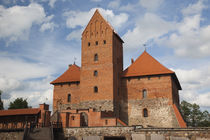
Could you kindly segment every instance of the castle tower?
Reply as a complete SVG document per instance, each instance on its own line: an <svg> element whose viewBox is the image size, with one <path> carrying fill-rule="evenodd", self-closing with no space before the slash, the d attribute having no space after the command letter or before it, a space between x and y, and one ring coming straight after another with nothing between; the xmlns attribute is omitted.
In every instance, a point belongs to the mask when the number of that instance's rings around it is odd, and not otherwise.
<svg viewBox="0 0 210 140"><path fill-rule="evenodd" d="M120 86L120 77L123 70L123 50L122 45L123 41L105 19L104 19L97 9L82 34L82 55L81 53L82 58L80 80L80 101L83 108L93 108L99 111L114 111L115 109L118 98Z"/></svg>

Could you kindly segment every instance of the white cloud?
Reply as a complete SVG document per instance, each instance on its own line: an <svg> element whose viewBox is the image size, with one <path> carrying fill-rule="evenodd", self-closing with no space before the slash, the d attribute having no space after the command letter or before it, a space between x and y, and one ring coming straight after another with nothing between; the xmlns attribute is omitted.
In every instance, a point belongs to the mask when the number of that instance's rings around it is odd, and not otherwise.
<svg viewBox="0 0 210 140"><path fill-rule="evenodd" d="M45 13L43 8L41 5L32 3L28 6L14 6L10 8L7 8L7 9L2 6L0 6L0 14L1 12L0 21L0 38L5 38L10 40L8 41L15 41L18 39L26 39L32 25L35 24L41 24L43 20L45 17Z"/></svg>
<svg viewBox="0 0 210 140"><path fill-rule="evenodd" d="M140 0L139 3L140 1L140 5L148 10L155 10L165 1L163 0Z"/></svg>
<svg viewBox="0 0 210 140"><path fill-rule="evenodd" d="M34 3L29 4L31 5L25 6L14 6L9 8L5 8L2 6L0 6L0 38L5 39L7 42L8 43L19 40L19 39L22 40L28 39L31 27L36 24L39 25L40 25L44 22L43 28L42 26L41 29L43 31L47 29L51 29L55 27L55 25L51 22L45 22L51 16L47 17L46 16L44 9L41 5Z"/></svg>
<svg viewBox="0 0 210 140"><path fill-rule="evenodd" d="M80 28L82 29L74 30L65 38L68 40L74 40L81 41L81 35L84 29L85 28Z"/></svg>
<svg viewBox="0 0 210 140"><path fill-rule="evenodd" d="M183 9L184 16L183 20L179 23L177 23L177 27L176 32L173 33L168 36L166 36L159 40L157 42L161 45L167 46L174 49L176 55L179 56L191 58L195 58L208 57L210 54L210 40L208 39L210 35L210 25L202 26L201 27L200 22L203 20L201 16L202 9L206 8L203 6L202 1L199 1L193 5L189 5L184 11Z"/></svg>
<svg viewBox="0 0 210 140"><path fill-rule="evenodd" d="M188 15L200 14L201 13L203 9L207 8L207 6L205 6L203 2L205 1L202 0L198 0L198 2L194 4L190 4L188 7L183 9L182 11L183 15L187 16Z"/></svg>
<svg viewBox="0 0 210 140"><path fill-rule="evenodd" d="M209 69L210 69L209 65L208 65L201 68L187 70L185 69L176 69L174 70L176 73L179 79L183 89L181 92L180 96L182 97L180 98L189 102L198 104L201 106L203 106L210 107L209 98L210 98L210 94L209 90L210 90L209 86L210 80L210 76Z"/></svg>
<svg viewBox="0 0 210 140"><path fill-rule="evenodd" d="M116 9L120 7L120 0L115 0L111 1L108 5L109 9L110 8Z"/></svg>
<svg viewBox="0 0 210 140"><path fill-rule="evenodd" d="M130 30L125 34L124 34L123 38L126 44L127 47L128 45L128 48L136 48L141 46L148 41L148 40L157 38L167 33L171 30L175 29L176 26L177 25L172 22L165 21L165 20L156 15L152 13L146 13L143 18L137 21L135 26L134 29Z"/></svg>
<svg viewBox="0 0 210 140"><path fill-rule="evenodd" d="M49 0L49 4L51 7L52 8L53 8L56 1L57 0Z"/></svg>
<svg viewBox="0 0 210 140"><path fill-rule="evenodd" d="M86 26L91 17L94 13L96 9L97 8L94 8L87 12L75 11L69 11L64 13L64 17L65 15L67 18L66 22L66 26L69 28L73 28L80 27L80 28ZM121 27L128 19L128 15L125 13L120 13L119 15L115 15L112 10L107 10L100 8L99 9L100 12L106 20L107 18L109 23L114 26L115 29L117 29Z"/></svg>
<svg viewBox="0 0 210 140"><path fill-rule="evenodd" d="M40 29L41 32L43 32L47 30L53 31L55 27L58 27L58 25L52 22L51 21L54 16L55 15L51 15L47 17L46 17L43 24L42 25Z"/></svg>
<svg viewBox="0 0 210 140"><path fill-rule="evenodd" d="M1 76L7 76L7 78L12 78L20 80L35 78L39 77L43 77L47 75L52 74L53 70L45 65L35 63L27 62L23 61L23 60L7 58L1 57L0 61L1 67L0 77Z"/></svg>

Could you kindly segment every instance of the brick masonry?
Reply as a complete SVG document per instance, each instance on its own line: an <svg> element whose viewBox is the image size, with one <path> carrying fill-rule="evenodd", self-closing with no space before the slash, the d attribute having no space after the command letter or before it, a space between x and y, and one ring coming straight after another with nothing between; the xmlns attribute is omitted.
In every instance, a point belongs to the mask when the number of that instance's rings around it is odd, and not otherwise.
<svg viewBox="0 0 210 140"><path fill-rule="evenodd" d="M177 119L177 114L174 113L173 106L174 104L179 109L179 95L178 91L180 88L175 75L173 72L168 74L164 73L163 74L128 77L123 76L123 42L106 20L102 17L98 11L96 11L86 27L82 34L82 46L81 54L82 58L80 72L80 80L76 82L62 83L54 84L53 105L53 109L54 111L58 110L60 112L68 110L93 109L96 111L114 111L115 117L120 119L128 125L128 126L137 125L160 127L182 127ZM143 110L146 109L148 113L148 117L143 117ZM143 98L143 91L147 90L147 96ZM68 94L71 94L71 101L67 101ZM97 87L97 92L94 91L94 87ZM97 71L97 75L93 75L95 71ZM95 56L97 53L97 58L95 61ZM181 114L179 117L182 120Z"/></svg>

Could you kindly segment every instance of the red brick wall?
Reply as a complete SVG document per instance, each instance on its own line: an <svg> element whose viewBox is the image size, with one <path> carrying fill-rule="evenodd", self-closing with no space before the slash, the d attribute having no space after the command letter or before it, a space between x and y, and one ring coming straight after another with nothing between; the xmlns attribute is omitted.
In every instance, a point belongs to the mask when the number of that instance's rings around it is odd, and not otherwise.
<svg viewBox="0 0 210 140"><path fill-rule="evenodd" d="M64 84L58 84L54 85L53 102L53 111L62 109L67 109L65 108L61 108L63 107L58 105L61 103L62 104L68 104L72 103L70 104L79 103L80 101L80 87L79 83L68 83ZM71 96L71 102L69 102L67 101L67 97L70 92Z"/></svg>

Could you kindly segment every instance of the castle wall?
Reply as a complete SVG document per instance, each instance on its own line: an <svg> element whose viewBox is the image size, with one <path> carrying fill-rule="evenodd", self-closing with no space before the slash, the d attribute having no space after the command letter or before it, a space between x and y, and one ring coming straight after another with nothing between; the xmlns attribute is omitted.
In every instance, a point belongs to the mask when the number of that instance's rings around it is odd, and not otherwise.
<svg viewBox="0 0 210 140"><path fill-rule="evenodd" d="M57 110L63 110L67 109L67 106L68 108L70 104L78 104L80 101L80 84L75 82L75 83L56 84L54 86L53 103L53 112L55 112ZM71 102L68 102L68 94L71 94Z"/></svg>
<svg viewBox="0 0 210 140"><path fill-rule="evenodd" d="M171 76L169 75L160 75L156 76L150 76L130 78L124 78L122 83L123 85L123 90L124 99L122 103L121 101L122 114L128 114L127 119L126 116L123 118L120 118L125 121L130 125L137 125L161 127L179 127L177 120L172 107L172 85ZM147 109L148 115L148 117L144 117L144 109ZM147 94L145 98L143 98L143 90L147 90Z"/></svg>
<svg viewBox="0 0 210 140"><path fill-rule="evenodd" d="M210 129L208 128L195 128L181 129L171 128L173 129L167 128L162 129L160 128L140 128L134 127L130 126L132 127L98 127L78 128L68 128L64 129L64 136L67 138L74 138L75 140L90 139L104 140L107 137L115 138L119 138L120 137L125 139L126 140L202 140L209 140L210 136Z"/></svg>

